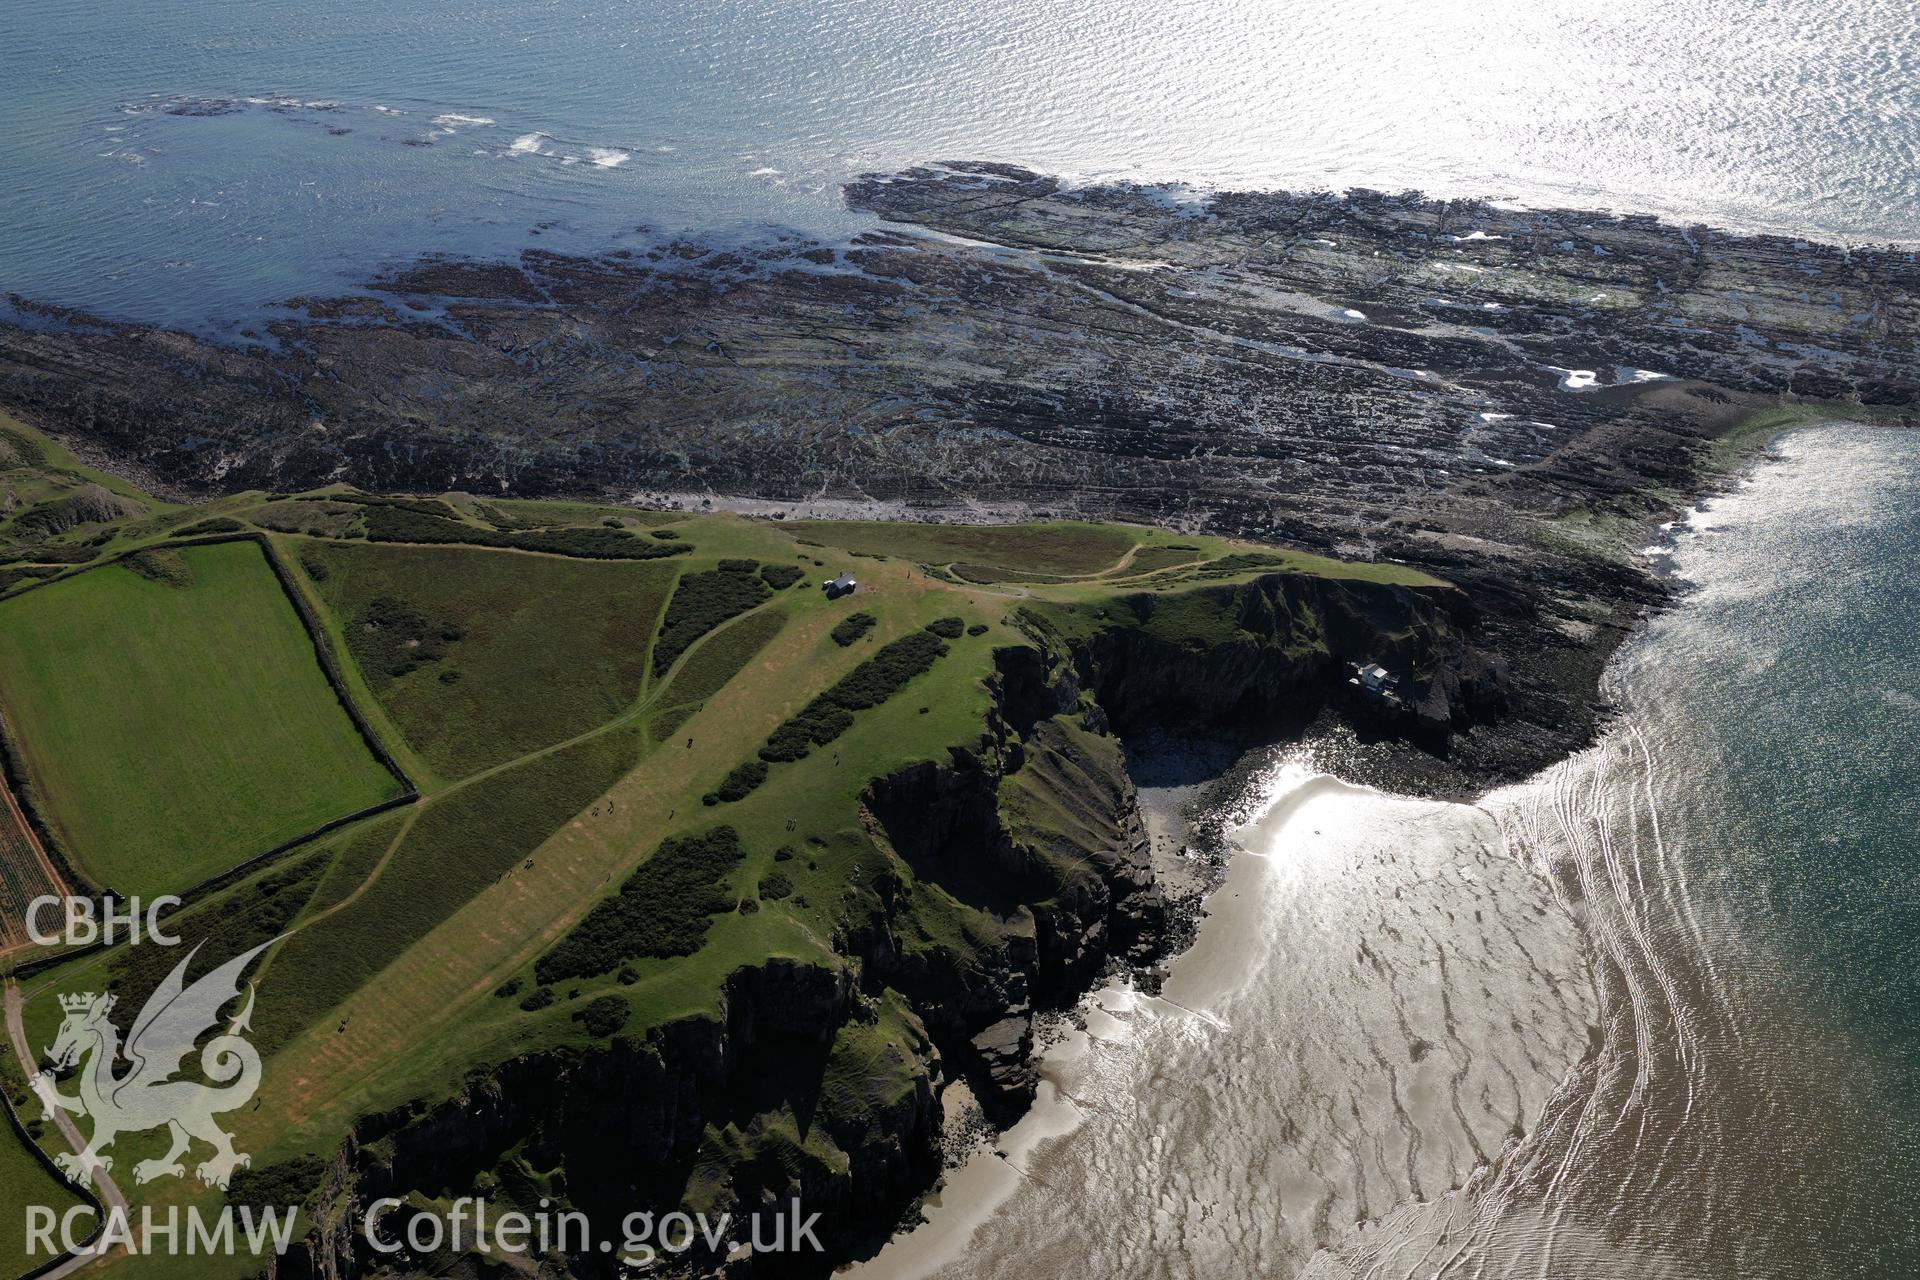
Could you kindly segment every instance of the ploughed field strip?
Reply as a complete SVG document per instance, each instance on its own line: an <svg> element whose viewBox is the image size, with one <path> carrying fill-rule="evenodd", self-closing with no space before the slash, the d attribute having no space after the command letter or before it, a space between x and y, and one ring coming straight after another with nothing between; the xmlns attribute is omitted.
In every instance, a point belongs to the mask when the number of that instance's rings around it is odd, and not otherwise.
<svg viewBox="0 0 1920 1280"><path fill-rule="evenodd" d="M0 778L0 954L33 945L25 927L26 913L36 899L49 896L63 897L69 892L60 874L52 864L4 780Z"/></svg>
<svg viewBox="0 0 1920 1280"><path fill-rule="evenodd" d="M180 891L329 822L398 795L402 783L372 754L316 660L314 645L257 543L230 542L150 549L0 602L0 701L27 786L26 802L36 807L70 865L94 884L131 896Z"/></svg>

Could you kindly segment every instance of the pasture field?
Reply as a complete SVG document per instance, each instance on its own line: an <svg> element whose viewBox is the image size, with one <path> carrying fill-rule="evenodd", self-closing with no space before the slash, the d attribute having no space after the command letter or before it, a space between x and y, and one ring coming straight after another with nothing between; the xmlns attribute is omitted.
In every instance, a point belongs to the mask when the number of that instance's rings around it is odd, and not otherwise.
<svg viewBox="0 0 1920 1280"><path fill-rule="evenodd" d="M973 526L851 521L799 521L786 524L787 533L803 542L813 542L866 556L889 556L931 565L964 564L975 571L965 576L976 581L993 580L987 571L1003 571L1003 578L1031 575L1070 577L1097 574L1112 567L1152 531L1121 526L1068 522L1021 525L987 525Z"/></svg>
<svg viewBox="0 0 1920 1280"><path fill-rule="evenodd" d="M27 1253L25 1205L47 1206L60 1214L79 1202L66 1182L57 1178L36 1159L10 1124L0 1125L0 1204L6 1211L0 1213L0 1275L10 1279L23 1274L33 1266L50 1260L44 1253L30 1258Z"/></svg>
<svg viewBox="0 0 1920 1280"><path fill-rule="evenodd" d="M731 974L776 959L841 968L847 931L886 914L898 951L929 973L959 972L1033 927L1020 906L1068 889L1107 834L1119 744L1066 713L1017 730L1032 753L999 783L998 814L1033 852L1023 884L1003 885L914 845L919 813L874 799L873 782L923 763L995 758L1002 647L1029 645L1036 618L1064 635L1129 624L1199 644L1232 632L1231 585L1279 571L1432 584L1400 566L1366 566L1171 531L1067 523L996 527L769 521L725 515L652 516L596 505L427 496L479 530L624 531L684 549L667 559L607 561L488 546L372 543L336 515L367 500L336 489L301 495L222 499L221 516L265 526L337 654L348 691L421 785L416 803L352 823L190 904L174 922L206 965L278 938L258 967L252 1038L266 1060L256 1106L230 1116L237 1142L263 1171L319 1167L358 1118L447 1098L508 1059L547 1052L593 1053L685 1018L717 1016ZM251 543L174 549L142 567L100 569L0 602L0 653L65 644L116 682L112 698L0 671L0 701L78 699L78 712L140 728L140 746L119 746L118 767L150 790L174 756L223 773L218 794L259 806L287 794L289 747L263 736L314 730L282 709L293 663L226 655L247 632L224 620L249 580L285 612L305 666L344 723L287 602ZM912 1087L926 1031L904 997L888 989L836 1032L818 1064L821 1112L850 1128ZM708 1133L683 1194L691 1207L723 1194L731 1170L752 1161L843 1158L813 1127L778 1106ZM23 981L29 1042L48 1044L60 1018L57 991L106 988L137 1006L175 959L160 949L121 948L73 960ZM67 761L116 747L101 732L50 734L16 714L38 757L63 762L69 797L113 781ZM258 1262L116 1257L100 1271L142 1280L253 1274ZM118 874L180 862L192 835L177 819ZM218 1205L220 1196L186 1184L121 1184L137 1203ZM817 583L850 570L862 583L853 599L828 600ZM159 706L173 739L122 703ZM1141 621L1134 608L1149 592L1163 601ZM161 528L131 545L165 545Z"/></svg>
<svg viewBox="0 0 1920 1280"><path fill-rule="evenodd" d="M670 564L565 559L460 547L421 547L300 540L287 544L337 620L347 650L385 714L434 773L447 779L463 777L573 737L627 710L647 681L649 646L677 570Z"/></svg>
<svg viewBox="0 0 1920 1280"><path fill-rule="evenodd" d="M48 1260L44 1254L30 1258L26 1251L24 1206L42 1205L61 1213L82 1202L69 1185L42 1164L10 1122L0 1115L0 1280L9 1280ZM9 1056L0 1072L0 1083L20 1120L30 1125L39 1122L40 1106L25 1087L22 1075Z"/></svg>
<svg viewBox="0 0 1920 1280"><path fill-rule="evenodd" d="M724 625L699 646L662 690L651 724L655 740L665 740L709 699L727 685L784 628L785 613L772 605Z"/></svg>
<svg viewBox="0 0 1920 1280"><path fill-rule="evenodd" d="M126 895L150 895L183 889L328 821L396 795L401 784L370 752L317 664L313 645L257 544L241 541L157 551L150 577L123 564L109 565L0 603L0 702L21 751L34 798L79 874Z"/></svg>

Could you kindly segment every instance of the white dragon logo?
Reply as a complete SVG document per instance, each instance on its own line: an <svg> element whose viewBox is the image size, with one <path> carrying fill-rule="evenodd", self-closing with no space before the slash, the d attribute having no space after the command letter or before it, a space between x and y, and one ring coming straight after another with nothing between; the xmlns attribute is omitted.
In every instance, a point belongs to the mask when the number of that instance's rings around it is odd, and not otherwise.
<svg viewBox="0 0 1920 1280"><path fill-rule="evenodd" d="M240 1033L249 1030L254 997L250 985L246 1005L223 1033L209 1040L200 1053L200 1070L209 1083L175 1079L200 1036L217 1023L221 1008L239 995L239 976L270 941L229 961L187 986L184 975L198 947L179 963L151 995L131 1027L123 1050L117 1029L109 1019L116 997L89 993L59 997L66 1016L47 1055L57 1071L82 1063L75 1098L60 1094L46 1075L36 1074L31 1082L50 1118L55 1107L94 1119L94 1131L82 1152L55 1158L71 1181L85 1181L95 1166L111 1171L112 1157L102 1154L119 1135L169 1127L172 1145L163 1157L139 1161L133 1170L137 1184L185 1174L180 1158L196 1138L216 1149L212 1158L196 1166L201 1182L225 1189L234 1170L251 1164L249 1155L235 1151L232 1138L213 1119L246 1103L258 1088L261 1072L259 1053ZM116 1075L116 1063L123 1057L132 1067L125 1075Z"/></svg>

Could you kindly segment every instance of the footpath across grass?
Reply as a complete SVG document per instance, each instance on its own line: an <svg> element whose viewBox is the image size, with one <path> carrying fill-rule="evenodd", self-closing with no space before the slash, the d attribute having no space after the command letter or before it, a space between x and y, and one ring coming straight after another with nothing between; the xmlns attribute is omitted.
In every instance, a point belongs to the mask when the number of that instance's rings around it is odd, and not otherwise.
<svg viewBox="0 0 1920 1280"><path fill-rule="evenodd" d="M0 603L0 703L21 748L33 797L82 874L123 894L151 895L185 888L332 819L396 795L401 785L371 754L316 662L313 646L258 544L240 541L142 553L151 563L106 566Z"/></svg>
<svg viewBox="0 0 1920 1280"><path fill-rule="evenodd" d="M459 778L568 739L625 712L642 692L653 633L676 570L667 564L638 564L505 554L487 550L307 542L297 559L339 621L347 648L373 693L414 750L443 778Z"/></svg>
<svg viewBox="0 0 1920 1280"><path fill-rule="evenodd" d="M787 532L801 542L836 547L862 555L901 558L929 564L963 563L980 571L972 575L985 582L1001 575L989 571L1000 570L1014 576L1034 574L1069 577L1095 574L1112 567L1149 532L1121 526L1072 522L974 526L852 521L794 521L785 526Z"/></svg>

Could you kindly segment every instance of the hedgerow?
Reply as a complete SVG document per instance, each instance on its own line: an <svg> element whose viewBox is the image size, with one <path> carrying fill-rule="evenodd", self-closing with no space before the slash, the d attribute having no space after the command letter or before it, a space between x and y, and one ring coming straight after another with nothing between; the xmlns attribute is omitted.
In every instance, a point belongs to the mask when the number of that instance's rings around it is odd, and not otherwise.
<svg viewBox="0 0 1920 1280"><path fill-rule="evenodd" d="M683 574L666 611L653 652L654 675L662 675L685 650L707 632L770 597L770 589L751 573L756 562L748 561L749 569L743 572L720 569Z"/></svg>
<svg viewBox="0 0 1920 1280"><path fill-rule="evenodd" d="M777 728L758 752L762 760L773 762L793 761L805 756L813 745L825 745L841 736L853 723L853 712L880 704L949 651L945 643L925 629L890 642Z"/></svg>
<svg viewBox="0 0 1920 1280"><path fill-rule="evenodd" d="M625 1024L630 1015L630 1009L626 1001L617 995L607 994L595 998L573 1014L574 1020L581 1022L588 1034L596 1038L605 1038L614 1034Z"/></svg>
<svg viewBox="0 0 1920 1280"><path fill-rule="evenodd" d="M848 616L835 626L830 633L833 640L842 647L850 646L874 626L877 620L873 615L865 612L857 612Z"/></svg>
<svg viewBox="0 0 1920 1280"><path fill-rule="evenodd" d="M691 552L692 546L683 543L667 544L645 541L625 531L601 527L579 528L572 527L532 531L502 531L487 529L408 508L382 505L369 507L366 519L367 538L379 542L473 545L544 552L577 558L600 559L651 559Z"/></svg>
<svg viewBox="0 0 1920 1280"><path fill-rule="evenodd" d="M334 500L372 508L377 507L394 509L417 514L452 518L457 514L450 505L438 499L421 499L348 493L327 495ZM486 507L485 511L497 514L498 508Z"/></svg>
<svg viewBox="0 0 1920 1280"><path fill-rule="evenodd" d="M927 624L924 629L944 639L957 639L962 635L965 628L964 619L950 616L937 619Z"/></svg>
<svg viewBox="0 0 1920 1280"><path fill-rule="evenodd" d="M0 558L8 563L33 562L48 564L81 564L92 560L97 556L96 543L91 541L76 545L61 545L29 544L9 549Z"/></svg>
<svg viewBox="0 0 1920 1280"><path fill-rule="evenodd" d="M20 582L56 576L63 570L55 566L30 566L0 569L0 591L4 591Z"/></svg>
<svg viewBox="0 0 1920 1280"><path fill-rule="evenodd" d="M755 760L742 763L733 769L716 789L703 797L703 802L709 805L742 799L765 781L769 768L763 761Z"/></svg>
<svg viewBox="0 0 1920 1280"><path fill-rule="evenodd" d="M864 709L883 702L913 677L930 669L934 661L948 652L947 646L936 637L923 631L910 634L887 644L845 676L822 696L850 710Z"/></svg>
<svg viewBox="0 0 1920 1280"><path fill-rule="evenodd" d="M776 728L758 752L761 759L771 762L789 762L805 757L813 744L823 745L834 740L852 726L852 713L816 698L798 713Z"/></svg>
<svg viewBox="0 0 1920 1280"><path fill-rule="evenodd" d="M703 944L713 916L731 910L733 903L723 884L745 856L733 827L720 825L700 834L667 838L623 885L619 893L597 905L580 924L534 965L537 981L548 983L607 972L631 960L644 957L663 958L692 954Z"/></svg>
<svg viewBox="0 0 1920 1280"><path fill-rule="evenodd" d="M238 532L243 531L246 527L241 521L227 517L216 517L197 522L172 531L168 536L172 538L179 538Z"/></svg>
<svg viewBox="0 0 1920 1280"><path fill-rule="evenodd" d="M769 564L761 567L760 577L776 590L783 590L791 586L803 576L803 571L796 566Z"/></svg>

